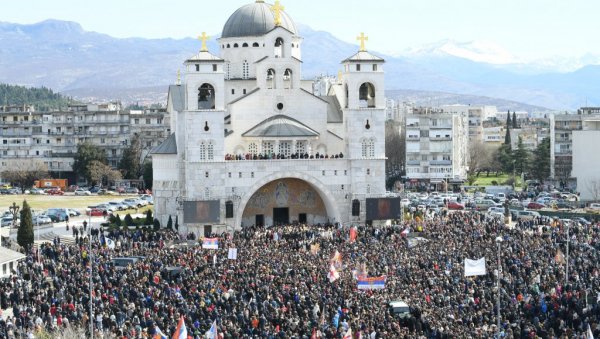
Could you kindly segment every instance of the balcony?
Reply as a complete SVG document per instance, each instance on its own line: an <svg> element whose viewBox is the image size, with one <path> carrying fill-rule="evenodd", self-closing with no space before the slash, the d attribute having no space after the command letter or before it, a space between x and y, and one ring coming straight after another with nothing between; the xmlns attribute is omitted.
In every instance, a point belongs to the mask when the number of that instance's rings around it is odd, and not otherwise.
<svg viewBox="0 0 600 339"><path fill-rule="evenodd" d="M418 160L407 160L406 163L406 165L414 166L418 166L420 165L420 161Z"/></svg>
<svg viewBox="0 0 600 339"><path fill-rule="evenodd" d="M439 166L443 165L445 166L452 165L452 161L450 160L432 160L428 163L432 166Z"/></svg>
<svg viewBox="0 0 600 339"><path fill-rule="evenodd" d="M430 137L429 141L451 141L452 139L452 137Z"/></svg>
<svg viewBox="0 0 600 339"><path fill-rule="evenodd" d="M441 125L430 125L430 129L450 129L450 130L452 129L452 125L443 124Z"/></svg>

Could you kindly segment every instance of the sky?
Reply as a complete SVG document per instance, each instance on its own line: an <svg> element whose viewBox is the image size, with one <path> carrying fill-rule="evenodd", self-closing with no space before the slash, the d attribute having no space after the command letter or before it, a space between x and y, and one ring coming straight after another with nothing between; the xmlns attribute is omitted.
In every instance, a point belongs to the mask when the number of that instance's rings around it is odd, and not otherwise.
<svg viewBox="0 0 600 339"><path fill-rule="evenodd" d="M600 21L596 18L600 10L600 1L591 0L365 0L281 0L282 5L295 22L307 25L316 30L328 31L341 40L356 43L356 37L361 31L370 37L366 47L370 50L384 52L399 52L449 39L460 42L483 41L498 45L520 59L527 60L557 57L577 57L589 54L600 55ZM87 30L107 34L115 37L180 38L196 36L205 31L210 35L219 34L228 17L238 8L253 0L226 0L220 1L190 0L20 0L16 1L1 1L0 21L27 24L50 19L58 19L78 22Z"/></svg>

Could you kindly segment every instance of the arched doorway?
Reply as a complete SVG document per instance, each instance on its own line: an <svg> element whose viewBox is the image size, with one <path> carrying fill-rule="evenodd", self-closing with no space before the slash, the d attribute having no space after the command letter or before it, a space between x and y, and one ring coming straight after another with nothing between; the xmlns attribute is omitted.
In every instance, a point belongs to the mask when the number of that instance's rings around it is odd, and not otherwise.
<svg viewBox="0 0 600 339"><path fill-rule="evenodd" d="M328 191L326 187L315 179L304 174L273 174L257 182L240 201L239 209L242 213L236 215L235 227L246 227L259 224L269 226L279 224L301 223L314 224L340 221L340 215L332 194Z"/></svg>

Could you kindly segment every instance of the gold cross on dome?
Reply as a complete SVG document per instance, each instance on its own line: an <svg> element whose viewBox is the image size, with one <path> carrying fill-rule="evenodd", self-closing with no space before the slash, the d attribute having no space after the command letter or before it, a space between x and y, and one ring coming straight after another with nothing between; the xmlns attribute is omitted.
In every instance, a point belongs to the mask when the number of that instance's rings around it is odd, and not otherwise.
<svg viewBox="0 0 600 339"><path fill-rule="evenodd" d="M365 45L365 41L368 41L368 36L365 36L363 32L362 33L361 31L360 36L357 37L357 40L360 41L360 50L358 51L366 51Z"/></svg>
<svg viewBox="0 0 600 339"><path fill-rule="evenodd" d="M206 46L206 41L210 39L210 37L204 32L203 31L201 36L198 36L198 38L202 43L200 52L201 51L208 51L207 44Z"/></svg>
<svg viewBox="0 0 600 339"><path fill-rule="evenodd" d="M274 5L270 7L274 14L274 22L276 26L281 26L281 10L282 12L285 8L280 4L279 0L276 0Z"/></svg>

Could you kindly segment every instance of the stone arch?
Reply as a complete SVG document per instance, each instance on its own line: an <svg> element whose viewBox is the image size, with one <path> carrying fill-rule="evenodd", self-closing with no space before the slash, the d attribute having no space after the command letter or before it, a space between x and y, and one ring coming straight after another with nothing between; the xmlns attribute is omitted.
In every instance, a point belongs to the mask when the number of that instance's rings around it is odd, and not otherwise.
<svg viewBox="0 0 600 339"><path fill-rule="evenodd" d="M240 47L239 46L238 43L234 43L233 47L236 48Z"/></svg>
<svg viewBox="0 0 600 339"><path fill-rule="evenodd" d="M305 182L318 193L322 200L331 222L341 222L342 220L340 212L335 202L336 200L331 191L322 183L314 177L305 173L295 172L276 172L265 176L259 180L256 181L241 198L238 207L238 213L236 213L234 220L234 229L240 229L244 211L250 199L259 189L273 181L280 179L292 178L301 180Z"/></svg>
<svg viewBox="0 0 600 339"><path fill-rule="evenodd" d="M284 42L283 38L279 37L277 38L276 39L274 45L274 56L277 58L283 58L284 56Z"/></svg>
<svg viewBox="0 0 600 339"><path fill-rule="evenodd" d="M252 45L252 47L260 47L260 46L258 42L254 42Z"/></svg>
<svg viewBox="0 0 600 339"><path fill-rule="evenodd" d="M248 43L244 42L242 45L242 47L248 47L249 46Z"/></svg>
<svg viewBox="0 0 600 339"><path fill-rule="evenodd" d="M268 89L272 89L276 88L276 73L275 69L271 68L270 67L267 71L266 76L266 84Z"/></svg>
<svg viewBox="0 0 600 339"><path fill-rule="evenodd" d="M286 89L291 89L293 85L293 73L291 69L287 68L288 69L285 69L283 76L283 84L284 84L283 88Z"/></svg>
<svg viewBox="0 0 600 339"><path fill-rule="evenodd" d="M215 89L211 84L207 83L203 83L198 89L198 109L215 109Z"/></svg>
<svg viewBox="0 0 600 339"><path fill-rule="evenodd" d="M359 90L359 103L360 107L375 107L375 88L373 84L369 82L365 82L360 85Z"/></svg>

